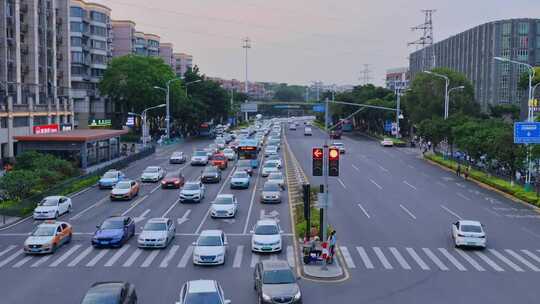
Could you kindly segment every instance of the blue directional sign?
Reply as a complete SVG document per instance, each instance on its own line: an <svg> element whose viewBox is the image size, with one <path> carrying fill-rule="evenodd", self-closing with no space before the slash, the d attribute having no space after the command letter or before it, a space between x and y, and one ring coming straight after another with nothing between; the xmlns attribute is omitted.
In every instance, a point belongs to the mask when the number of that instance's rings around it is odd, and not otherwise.
<svg viewBox="0 0 540 304"><path fill-rule="evenodd" d="M324 113L325 111L325 105L321 104L317 104L313 105L313 112L315 112Z"/></svg>
<svg viewBox="0 0 540 304"><path fill-rule="evenodd" d="M514 124L514 143L532 143L536 144L540 143L540 122L518 122Z"/></svg>
<svg viewBox="0 0 540 304"><path fill-rule="evenodd" d="M385 132L389 132L392 131L392 121L386 121L384 125L384 130Z"/></svg>

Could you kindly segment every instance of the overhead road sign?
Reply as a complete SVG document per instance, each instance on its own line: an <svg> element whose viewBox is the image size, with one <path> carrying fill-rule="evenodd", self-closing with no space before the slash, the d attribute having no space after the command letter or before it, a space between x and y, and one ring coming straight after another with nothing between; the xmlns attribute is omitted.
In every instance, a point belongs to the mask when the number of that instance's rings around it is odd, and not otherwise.
<svg viewBox="0 0 540 304"><path fill-rule="evenodd" d="M536 144L540 143L540 122L518 122L514 124L514 143L519 144Z"/></svg>
<svg viewBox="0 0 540 304"><path fill-rule="evenodd" d="M241 112L245 112L254 113L258 112L257 103L248 102L246 103L242 103L241 106Z"/></svg>

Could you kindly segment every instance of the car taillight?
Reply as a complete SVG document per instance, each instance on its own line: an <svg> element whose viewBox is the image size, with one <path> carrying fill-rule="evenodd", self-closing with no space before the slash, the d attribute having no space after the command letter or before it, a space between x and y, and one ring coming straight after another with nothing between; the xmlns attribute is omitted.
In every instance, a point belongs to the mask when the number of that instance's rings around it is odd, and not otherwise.
<svg viewBox="0 0 540 304"><path fill-rule="evenodd" d="M175 184L179 184L181 182L179 181L174 181Z"/></svg>
<svg viewBox="0 0 540 304"><path fill-rule="evenodd" d="M164 184L166 184L166 181L162 181L161 183Z"/></svg>

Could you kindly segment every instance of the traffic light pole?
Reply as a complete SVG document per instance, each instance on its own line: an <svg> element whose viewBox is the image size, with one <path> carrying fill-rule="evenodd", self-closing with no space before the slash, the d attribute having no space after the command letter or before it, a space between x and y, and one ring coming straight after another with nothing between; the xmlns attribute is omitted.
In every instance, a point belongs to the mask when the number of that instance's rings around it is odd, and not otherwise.
<svg viewBox="0 0 540 304"><path fill-rule="evenodd" d="M322 210L322 214L323 216L321 221L323 230L322 232L323 238L321 241L325 242L328 237L328 214L329 192L328 180L329 172L329 160L328 155L329 157L328 144L328 139L329 133L325 138L325 142L323 148L323 164L324 186L324 199L325 201ZM325 100L325 130L328 131L329 107L329 101L327 97Z"/></svg>

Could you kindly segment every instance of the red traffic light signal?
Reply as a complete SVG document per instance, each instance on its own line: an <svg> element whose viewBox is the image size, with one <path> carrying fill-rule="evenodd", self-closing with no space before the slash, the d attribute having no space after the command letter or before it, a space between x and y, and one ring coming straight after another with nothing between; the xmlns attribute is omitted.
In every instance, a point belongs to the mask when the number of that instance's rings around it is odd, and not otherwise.
<svg viewBox="0 0 540 304"><path fill-rule="evenodd" d="M339 176L339 159L340 153L338 148L330 148L329 150L328 171L328 175L331 176Z"/></svg>
<svg viewBox="0 0 540 304"><path fill-rule="evenodd" d="M329 159L330 161L335 160L339 160L340 152L338 148L330 148L329 151Z"/></svg>
<svg viewBox="0 0 540 304"><path fill-rule="evenodd" d="M315 176L322 176L323 174L323 162L324 150L321 148L313 148L312 151L312 175Z"/></svg>
<svg viewBox="0 0 540 304"><path fill-rule="evenodd" d="M323 155L324 153L322 148L313 148L312 151L312 156L314 160L316 160L323 159Z"/></svg>

